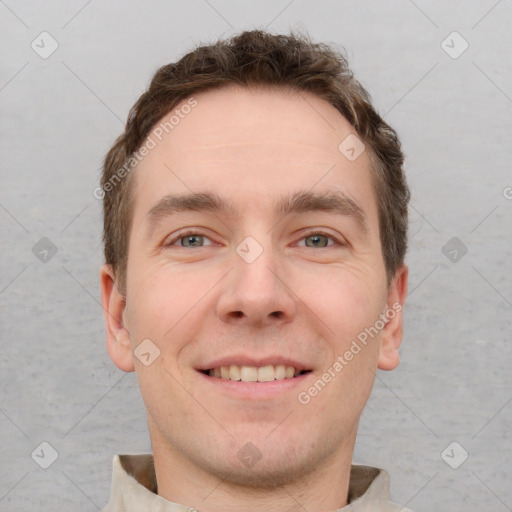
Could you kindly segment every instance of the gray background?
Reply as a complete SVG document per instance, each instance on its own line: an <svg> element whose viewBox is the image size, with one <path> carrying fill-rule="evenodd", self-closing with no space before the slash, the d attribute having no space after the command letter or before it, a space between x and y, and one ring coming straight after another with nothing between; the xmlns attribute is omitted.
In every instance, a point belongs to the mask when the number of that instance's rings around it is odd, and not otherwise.
<svg viewBox="0 0 512 512"><path fill-rule="evenodd" d="M406 169L413 194L410 231L410 289L405 314L405 334L400 368L393 372L379 372L373 394L362 418L354 460L386 468L391 473L393 499L417 511L512 511L510 479L512 400L511 286L512 180L511 166L512 100L510 55L511 49L512 4L509 0L468 2L395 1L391 2L306 1L244 2L221 0L178 2L30 2L0 0L1 68L0 72L1 236L0 511L31 510L96 511L108 501L112 454L150 450L143 405L134 374L124 374L113 366L105 350L98 272L102 260L100 202L93 197L103 156L121 130L129 108L147 86L154 71L192 48L194 44L255 27L283 33L295 28L307 30L314 39L344 45L355 73L372 94L380 111L401 136L407 158ZM60 47L45 60L30 47L42 31L48 31ZM441 43L456 30L470 46L458 59L447 54ZM43 236L51 240L58 252L45 253L38 243ZM452 36L443 44L457 54L464 42ZM37 464L51 461L51 449L39 444L47 441L59 455L46 471Z"/></svg>

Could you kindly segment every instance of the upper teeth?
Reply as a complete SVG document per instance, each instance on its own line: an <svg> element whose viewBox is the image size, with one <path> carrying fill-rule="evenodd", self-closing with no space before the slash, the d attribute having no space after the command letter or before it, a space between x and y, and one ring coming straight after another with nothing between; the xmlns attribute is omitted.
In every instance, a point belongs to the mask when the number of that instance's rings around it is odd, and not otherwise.
<svg viewBox="0 0 512 512"><path fill-rule="evenodd" d="M293 377L298 375L302 372L296 369L292 366L278 365L274 366L270 365L260 367L231 365L215 368L209 370L209 375L220 378L230 380L248 382L267 382L275 380L280 380Z"/></svg>

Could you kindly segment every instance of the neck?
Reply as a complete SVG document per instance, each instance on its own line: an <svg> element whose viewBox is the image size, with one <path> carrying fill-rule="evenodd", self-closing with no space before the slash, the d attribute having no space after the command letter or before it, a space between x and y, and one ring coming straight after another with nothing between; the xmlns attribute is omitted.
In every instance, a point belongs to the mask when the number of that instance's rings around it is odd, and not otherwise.
<svg viewBox="0 0 512 512"><path fill-rule="evenodd" d="M150 428L156 476L158 484L158 494L169 501L207 512L232 512L243 510L249 512L264 511L281 512L302 512L306 510L336 510L346 505L348 492L352 456L355 440L355 433L318 465L285 485L278 485L271 487L244 486L231 480L230 475L220 474L205 469L175 449L160 435Z"/></svg>

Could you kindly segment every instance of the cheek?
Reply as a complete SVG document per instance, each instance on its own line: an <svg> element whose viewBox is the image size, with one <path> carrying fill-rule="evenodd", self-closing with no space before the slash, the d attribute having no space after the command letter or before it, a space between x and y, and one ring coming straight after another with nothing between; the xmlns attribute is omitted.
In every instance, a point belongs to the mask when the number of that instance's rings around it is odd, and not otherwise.
<svg viewBox="0 0 512 512"><path fill-rule="evenodd" d="M385 282L370 272L364 273L358 270L346 268L332 269L317 280L314 287L309 279L303 283L305 296L309 298L305 302L316 313L318 317L328 328L330 336L341 350L347 342L350 343L361 332L375 324L386 303Z"/></svg>
<svg viewBox="0 0 512 512"><path fill-rule="evenodd" d="M149 338L159 347L167 367L174 366L184 348L192 344L199 336L200 331L206 320L212 313L211 291L222 276L222 271L209 267L199 271L191 271L187 268L171 264L165 261L151 263L141 261L138 265L135 257L131 263L138 273L134 272L128 282L127 291L132 321L131 330L132 344L136 345L145 338Z"/></svg>
<svg viewBox="0 0 512 512"><path fill-rule="evenodd" d="M316 296L315 305L316 310L323 311L325 322L330 328L329 336L333 357L329 364L336 376L326 400L332 406L339 421L345 421L353 415L355 410L361 411L372 389L377 365L381 333L379 329L374 329L386 302L385 284L370 272L363 276L360 272L340 271L336 277L332 276L327 291L322 298ZM334 370L334 362L338 363Z"/></svg>
<svg viewBox="0 0 512 512"><path fill-rule="evenodd" d="M129 314L132 321L131 328L132 343L137 344L141 339L150 338L163 350L171 345L163 342L167 339L172 338L173 330L179 329L181 319L186 318L187 314L191 313L201 291L193 276L189 275L185 276L177 272L170 272L160 268L153 268L146 263L138 268L145 268L136 275L132 274L133 278L127 284L127 296L129 307ZM134 267L137 262L133 262Z"/></svg>

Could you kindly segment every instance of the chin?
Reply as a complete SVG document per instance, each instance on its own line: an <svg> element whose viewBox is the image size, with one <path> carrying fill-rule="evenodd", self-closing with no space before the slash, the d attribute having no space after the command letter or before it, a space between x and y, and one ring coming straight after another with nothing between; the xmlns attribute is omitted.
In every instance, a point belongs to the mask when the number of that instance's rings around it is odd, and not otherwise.
<svg viewBox="0 0 512 512"><path fill-rule="evenodd" d="M280 442L273 445L267 440L265 445L261 440L258 446L249 442L235 448L231 447L225 450L231 454L220 459L198 461L202 467L223 480L239 486L247 487L272 489L293 483L305 478L316 469L319 465L323 464L332 452L331 447L326 443L321 446L314 446L308 442L298 443L290 441L284 443Z"/></svg>

